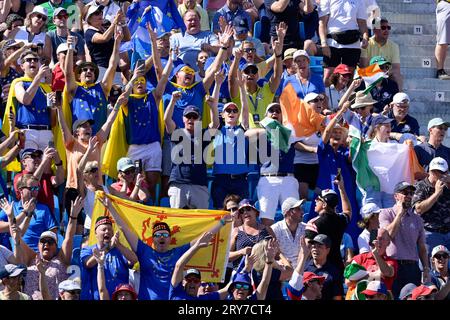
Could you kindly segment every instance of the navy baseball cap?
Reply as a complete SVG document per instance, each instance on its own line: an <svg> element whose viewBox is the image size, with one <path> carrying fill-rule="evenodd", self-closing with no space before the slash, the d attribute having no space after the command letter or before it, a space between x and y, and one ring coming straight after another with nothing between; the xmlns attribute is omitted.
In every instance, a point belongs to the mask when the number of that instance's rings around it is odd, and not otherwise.
<svg viewBox="0 0 450 320"><path fill-rule="evenodd" d="M183 112L183 116L187 116L187 115L192 113L197 114L200 118L200 112L199 108L195 107L197 106L192 105L188 105L184 110Z"/></svg>
<svg viewBox="0 0 450 320"><path fill-rule="evenodd" d="M249 30L249 28L247 20L241 16L237 16L233 21L233 26L237 34L247 33Z"/></svg>

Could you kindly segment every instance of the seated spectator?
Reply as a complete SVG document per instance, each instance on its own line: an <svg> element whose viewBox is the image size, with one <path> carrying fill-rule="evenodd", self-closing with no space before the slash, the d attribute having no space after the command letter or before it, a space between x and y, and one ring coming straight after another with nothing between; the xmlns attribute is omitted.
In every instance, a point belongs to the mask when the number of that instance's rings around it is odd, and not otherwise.
<svg viewBox="0 0 450 320"><path fill-rule="evenodd" d="M435 296L437 292L437 288L433 285L429 286L427 285L420 285L413 289L412 292L411 296L411 300L435 300Z"/></svg>
<svg viewBox="0 0 450 320"><path fill-rule="evenodd" d="M232 21L238 17L241 19L245 19L249 30L250 28L253 32L253 19L258 18L258 14L256 10L253 5L254 10L252 13L253 17L251 17L249 13L243 8L243 0L227 0L224 6L216 12L212 21L213 27L213 32L217 34L221 31L221 24L230 24L234 22Z"/></svg>
<svg viewBox="0 0 450 320"><path fill-rule="evenodd" d="M181 0L183 1L179 1L178 10L180 14L180 16L184 16L187 10L194 10L198 12L200 16L201 31L210 31L211 28L209 19L208 14L204 8L199 4L198 4L196 0Z"/></svg>
<svg viewBox="0 0 450 320"><path fill-rule="evenodd" d="M11 34L15 34L17 32L16 28L17 29L21 27L24 26L24 21L27 14L24 9L22 16L13 12L14 5L13 5L5 21L7 29L5 30L3 35L5 39L11 39ZM20 3L20 4L28 7L27 12L31 12L34 5L30 2L16 1L16 3Z"/></svg>
<svg viewBox="0 0 450 320"><path fill-rule="evenodd" d="M447 131L450 126L450 122L446 122L441 118L432 118L428 123L427 129L429 134L428 142L419 144L414 147L419 163L426 171L428 171L428 167L432 159L436 157L440 157L444 159L448 164L450 161L450 148L444 145L443 143L447 133ZM426 177L422 175L423 176L416 176L415 179L422 179Z"/></svg>
<svg viewBox="0 0 450 320"><path fill-rule="evenodd" d="M113 293L112 298L112 300L137 300L138 295L132 286L128 284L120 284L122 285L118 285Z"/></svg>
<svg viewBox="0 0 450 320"><path fill-rule="evenodd" d="M411 134L413 139L421 139L422 142L426 142L426 137L422 136L420 137L420 128L417 120L413 117L408 114L409 111L410 101L409 97L406 93L400 92L395 94L388 113L387 116L392 119L395 119L391 123L391 138L401 142L403 134L407 133Z"/></svg>
<svg viewBox="0 0 450 320"><path fill-rule="evenodd" d="M284 87L284 83L290 81L289 79L296 76L297 70L296 64L293 63L293 54L298 50L294 48L289 48L285 50L283 57L283 72L281 76L281 81L275 95L278 98L281 94L282 91Z"/></svg>
<svg viewBox="0 0 450 320"><path fill-rule="evenodd" d="M198 53L202 50L206 51L212 55L218 54L220 46L217 36L209 30L205 31L201 31L200 22L201 16L196 10L188 9L184 15L183 18L186 28L186 32L184 34L180 33L173 34L170 38L170 44L171 48L178 48L178 57L183 60L184 63L192 67L197 72L196 61Z"/></svg>
<svg viewBox="0 0 450 320"><path fill-rule="evenodd" d="M355 262L352 262L345 266L344 273L345 283L347 287L347 291L346 293L345 300L353 300L358 293L357 289L359 284L364 281L368 278L368 273L365 267Z"/></svg>
<svg viewBox="0 0 450 320"><path fill-rule="evenodd" d="M0 300L32 300L30 296L22 292L23 290L23 282L26 275L26 266L19 264L8 264L0 268L0 279L2 283L5 287L0 293Z"/></svg>
<svg viewBox="0 0 450 320"><path fill-rule="evenodd" d="M56 300L79 300L81 291L81 286L79 281L70 279L68 279L59 283L58 287L59 293L58 299Z"/></svg>
<svg viewBox="0 0 450 320"><path fill-rule="evenodd" d="M119 160L117 164L118 178L119 181L112 184L111 187L119 193L121 197L128 200L135 201L143 203L147 202L149 198L148 186L145 180L145 176L136 168L134 162L130 158L124 157Z"/></svg>
<svg viewBox="0 0 450 320"><path fill-rule="evenodd" d="M358 222L358 226L363 230L358 237L359 254L365 253L370 251L371 249L369 244L371 231L372 233L379 229L379 222L378 217L381 210L375 203L367 203L360 209L360 214L363 220Z"/></svg>
<svg viewBox="0 0 450 320"><path fill-rule="evenodd" d="M421 216L424 222L426 244L429 254L435 246L442 245L446 247L450 247L450 221L447 220L450 213L450 177L448 174L448 165L447 161L439 157L435 157L430 163L428 169L428 177L417 182L415 192L412 201L416 213Z"/></svg>
<svg viewBox="0 0 450 320"><path fill-rule="evenodd" d="M412 283L407 283L402 289L399 296L399 300L412 300L412 291L417 287L416 285Z"/></svg>
<svg viewBox="0 0 450 320"><path fill-rule="evenodd" d="M367 288L363 291L362 292L365 296L367 301L368 300L389 300L389 294L387 290L386 285L381 281L376 280L374 281L370 281L367 286Z"/></svg>
<svg viewBox="0 0 450 320"><path fill-rule="evenodd" d="M326 88L326 92L328 99L328 105L330 110L337 111L339 108L339 104L341 99L345 93L352 82L353 70L348 66L344 64L340 64L334 69L333 74L329 77L330 85L327 90Z"/></svg>
<svg viewBox="0 0 450 320"><path fill-rule="evenodd" d="M400 59L399 46L393 41L389 39L391 27L388 21L385 17L378 17L373 20L373 36L369 38L368 44L367 48L362 49L360 60L361 67L366 67L369 61L376 56L382 56L393 66L391 71L393 80L397 83L400 91L402 91L403 85L403 78L400 72Z"/></svg>
<svg viewBox="0 0 450 320"><path fill-rule="evenodd" d="M334 264L330 262L329 257L330 250L332 243L329 237L323 234L319 234L309 241L309 245L312 245L311 252L312 259L306 264L305 271L312 272L319 276L325 276L325 280L323 284L321 300L342 300L344 292L343 289L343 274Z"/></svg>
<svg viewBox="0 0 450 320"><path fill-rule="evenodd" d="M446 247L442 245L437 245L439 246L434 247L431 253L431 264L432 268L431 275L431 281L441 292L441 290L449 287L449 256L450 252ZM442 295L441 293L443 299L450 300L450 291L446 289L446 296L444 291Z"/></svg>

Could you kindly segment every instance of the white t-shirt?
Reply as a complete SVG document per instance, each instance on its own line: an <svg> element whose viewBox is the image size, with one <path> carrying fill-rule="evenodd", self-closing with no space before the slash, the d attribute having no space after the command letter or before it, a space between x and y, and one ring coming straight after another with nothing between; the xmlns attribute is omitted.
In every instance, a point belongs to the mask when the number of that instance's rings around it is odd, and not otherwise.
<svg viewBox="0 0 450 320"><path fill-rule="evenodd" d="M312 153L304 151L295 150L294 164L317 164L319 163L317 153ZM315 133L311 135L310 136L302 138L298 141L308 146L315 147L317 147L320 142L320 137L316 134L318 133Z"/></svg>
<svg viewBox="0 0 450 320"><path fill-rule="evenodd" d="M359 30L357 19L367 20L367 14L365 4L365 0L320 0L319 17L329 15L328 28L328 33L350 30ZM360 41L356 41L355 43L347 45L340 44L331 38L327 38L327 42L330 47L341 48L360 48Z"/></svg>
<svg viewBox="0 0 450 320"><path fill-rule="evenodd" d="M358 237L358 240L359 254L370 251L369 240L370 242L370 232L366 229L364 229Z"/></svg>

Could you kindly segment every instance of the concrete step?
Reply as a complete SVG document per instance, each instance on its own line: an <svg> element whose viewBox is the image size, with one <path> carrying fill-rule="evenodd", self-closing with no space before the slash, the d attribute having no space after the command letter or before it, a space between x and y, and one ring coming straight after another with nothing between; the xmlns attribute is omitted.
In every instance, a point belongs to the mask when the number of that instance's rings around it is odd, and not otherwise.
<svg viewBox="0 0 450 320"><path fill-rule="evenodd" d="M408 89L408 90L415 89L423 89L441 91L450 90L450 81L441 80L434 78L426 78L422 79L404 79L404 87Z"/></svg>
<svg viewBox="0 0 450 320"><path fill-rule="evenodd" d="M391 31L391 35L401 34L404 35L414 35L415 26L417 25L422 26L422 34L425 35L431 35L436 36L436 26L435 22L431 23L429 22L424 24L420 23L415 24L413 23L409 24L399 23L392 23L390 22L391 27L392 27Z"/></svg>
<svg viewBox="0 0 450 320"><path fill-rule="evenodd" d="M405 80L408 79L418 79L431 78L435 78L436 74L436 69L434 68L419 68L421 67L413 68L409 68L401 67L401 72Z"/></svg>
<svg viewBox="0 0 450 320"><path fill-rule="evenodd" d="M431 101L423 101L415 100L415 96L410 105L410 114L416 118L420 122L420 121L428 123L429 120L435 117L441 117L445 119L445 115L450 121L450 111L448 107L448 103L442 102L438 102L433 100ZM410 92L407 91L409 96Z"/></svg>
<svg viewBox="0 0 450 320"><path fill-rule="evenodd" d="M436 41L436 35L431 35L423 34L419 35L409 34L398 34L394 33L396 34L391 34L389 37L390 40L393 41L398 44L406 44L411 46L414 45L435 45Z"/></svg>
<svg viewBox="0 0 450 320"><path fill-rule="evenodd" d="M412 101L430 102L433 101L437 102L436 99L436 92L439 90L427 89L410 89L406 91L408 95ZM450 102L450 90L446 90L448 91L442 91L443 95L444 103L447 103L447 106L439 109L439 113L441 111L445 111L445 109L449 109L448 114L450 117L450 108L448 108L448 102ZM426 113L430 113L429 106L426 110Z"/></svg>
<svg viewBox="0 0 450 320"><path fill-rule="evenodd" d="M434 51L432 54L431 51L428 55L424 56L419 56L403 55L403 54L400 56L401 66L407 68L414 68L419 67L428 68L432 68L432 69L436 68L436 63L434 55ZM450 68L450 59L445 60L444 68L446 68L446 69Z"/></svg>
<svg viewBox="0 0 450 320"><path fill-rule="evenodd" d="M436 22L436 18L434 14L427 14L409 13L387 12L383 14L386 17L390 23L407 24L409 25L414 24L427 24L434 23Z"/></svg>
<svg viewBox="0 0 450 320"><path fill-rule="evenodd" d="M389 12L419 14L423 13L428 14L435 14L436 7L436 3L404 3L400 0L395 1L397 2L382 3L378 3L382 14L382 16Z"/></svg>

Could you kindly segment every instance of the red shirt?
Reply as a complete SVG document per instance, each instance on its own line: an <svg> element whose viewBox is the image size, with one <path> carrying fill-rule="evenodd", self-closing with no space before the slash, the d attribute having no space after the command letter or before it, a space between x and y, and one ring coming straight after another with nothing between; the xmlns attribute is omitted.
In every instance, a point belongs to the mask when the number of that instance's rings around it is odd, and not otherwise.
<svg viewBox="0 0 450 320"><path fill-rule="evenodd" d="M52 74L52 90L55 91L63 91L64 89L65 83L65 79L64 74L61 68L59 63L57 63L54 68Z"/></svg>
<svg viewBox="0 0 450 320"><path fill-rule="evenodd" d="M43 173L40 182L40 187L37 198L38 202L47 205L52 213L54 213L54 203L53 194L54 196L52 181L56 178L50 174ZM17 200L20 200L21 196L17 186L19 179L23 174L28 174L29 172L25 170L15 175L13 184Z"/></svg>
<svg viewBox="0 0 450 320"><path fill-rule="evenodd" d="M121 181L117 181L110 186L117 191L121 191L123 185ZM136 184L132 183L127 186L126 195L129 197L131 194ZM144 182L143 180L141 187L144 189L148 189L149 186L148 185L145 180Z"/></svg>
<svg viewBox="0 0 450 320"><path fill-rule="evenodd" d="M379 270L379 268L374 257L372 252L365 252L354 257L352 260L366 268L368 272L373 272ZM398 264L396 260L389 257L386 254L381 257L386 263L394 268L394 277L382 277L383 280L388 290L392 290L393 281L396 277L398 268Z"/></svg>

